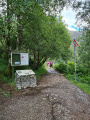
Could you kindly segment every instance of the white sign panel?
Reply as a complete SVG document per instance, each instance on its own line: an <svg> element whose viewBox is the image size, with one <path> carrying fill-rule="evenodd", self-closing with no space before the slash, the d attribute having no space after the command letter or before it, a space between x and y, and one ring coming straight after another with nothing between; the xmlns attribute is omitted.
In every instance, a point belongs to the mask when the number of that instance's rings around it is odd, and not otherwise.
<svg viewBox="0 0 90 120"><path fill-rule="evenodd" d="M29 65L29 54L27 53L21 53L21 65Z"/></svg>

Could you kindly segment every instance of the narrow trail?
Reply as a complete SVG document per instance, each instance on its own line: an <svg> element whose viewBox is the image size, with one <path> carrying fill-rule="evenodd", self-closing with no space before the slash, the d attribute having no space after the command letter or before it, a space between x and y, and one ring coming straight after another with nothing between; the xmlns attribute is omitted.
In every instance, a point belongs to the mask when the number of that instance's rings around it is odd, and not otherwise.
<svg viewBox="0 0 90 120"><path fill-rule="evenodd" d="M53 74L57 74L59 73L52 68L47 67L46 70L49 72L47 73Z"/></svg>
<svg viewBox="0 0 90 120"><path fill-rule="evenodd" d="M90 96L84 93L77 87L73 85L61 74L60 74L52 69L47 69L48 73L48 74L43 76L39 83L37 87L33 89L29 88L26 89L21 91L19 95L19 92L18 95L14 95L3 104L3 109L1 109L0 114L0 120L90 120Z"/></svg>

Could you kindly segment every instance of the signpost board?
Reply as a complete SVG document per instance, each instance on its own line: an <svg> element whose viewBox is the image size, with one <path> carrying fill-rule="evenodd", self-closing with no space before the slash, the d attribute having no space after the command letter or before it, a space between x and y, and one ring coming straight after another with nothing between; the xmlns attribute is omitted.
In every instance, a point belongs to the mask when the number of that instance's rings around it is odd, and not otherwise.
<svg viewBox="0 0 90 120"><path fill-rule="evenodd" d="M11 66L20 66L29 65L29 53L22 53L18 52L20 53L16 52L12 52L11 55Z"/></svg>
<svg viewBox="0 0 90 120"><path fill-rule="evenodd" d="M29 65L29 54L27 53L21 53L21 65Z"/></svg>

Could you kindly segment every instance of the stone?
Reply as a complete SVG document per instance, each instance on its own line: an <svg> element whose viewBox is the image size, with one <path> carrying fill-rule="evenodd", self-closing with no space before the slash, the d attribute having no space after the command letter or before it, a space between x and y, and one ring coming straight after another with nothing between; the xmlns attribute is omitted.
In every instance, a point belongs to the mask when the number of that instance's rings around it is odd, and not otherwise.
<svg viewBox="0 0 90 120"><path fill-rule="evenodd" d="M15 79L16 87L19 89L30 87L36 87L37 85L36 77L34 72L31 70L17 70L15 74Z"/></svg>

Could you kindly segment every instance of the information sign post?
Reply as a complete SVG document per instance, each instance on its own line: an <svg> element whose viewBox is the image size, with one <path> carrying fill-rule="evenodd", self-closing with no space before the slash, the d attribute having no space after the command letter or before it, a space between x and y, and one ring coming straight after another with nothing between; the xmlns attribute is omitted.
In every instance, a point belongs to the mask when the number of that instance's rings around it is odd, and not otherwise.
<svg viewBox="0 0 90 120"><path fill-rule="evenodd" d="M20 51L16 52L12 52L11 55L11 59L12 73L12 77L14 74L14 66L22 66L29 65L29 53L19 52Z"/></svg>
<svg viewBox="0 0 90 120"><path fill-rule="evenodd" d="M75 38L73 42L74 48L74 57L75 69L75 81L77 81L76 74L76 46L78 45L79 46L76 41Z"/></svg>

